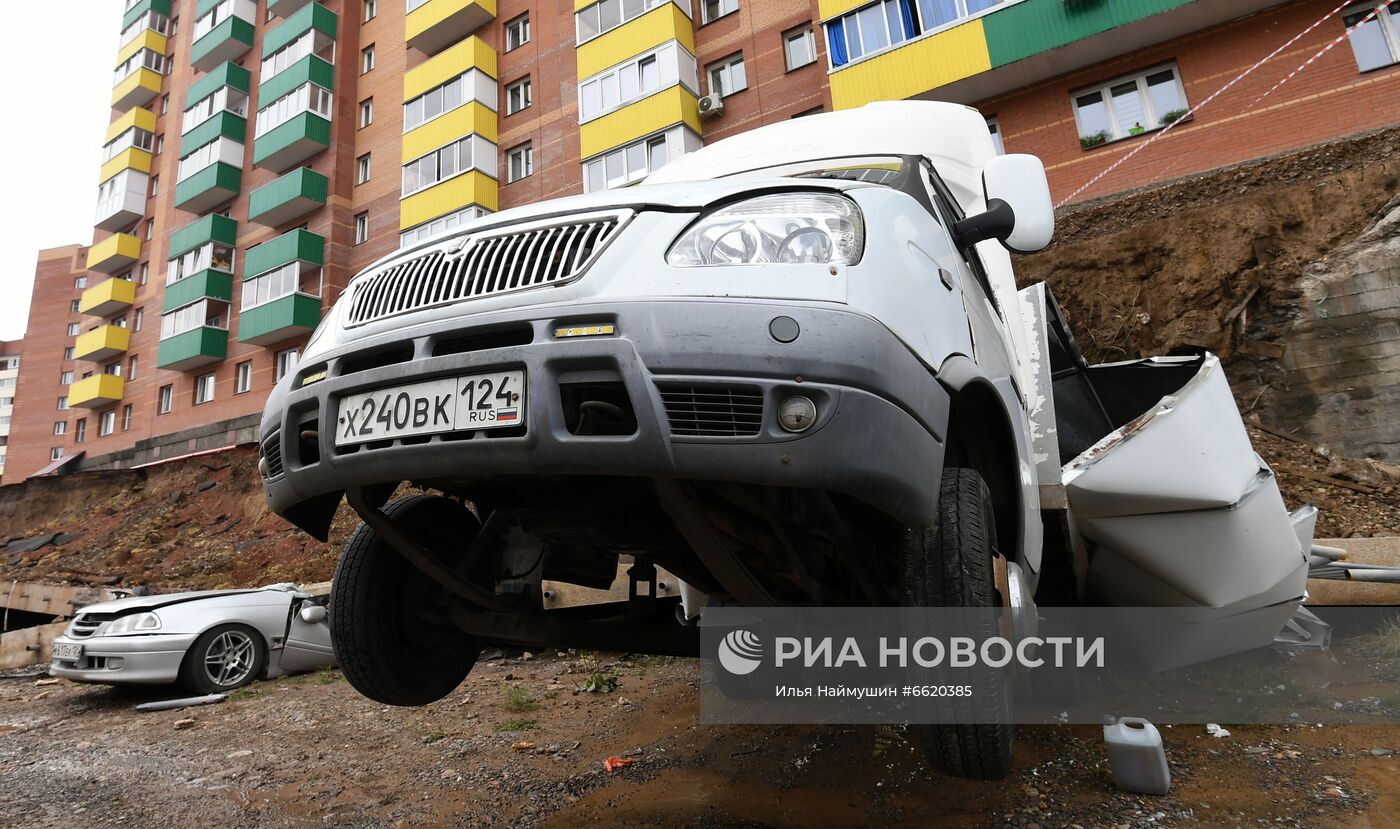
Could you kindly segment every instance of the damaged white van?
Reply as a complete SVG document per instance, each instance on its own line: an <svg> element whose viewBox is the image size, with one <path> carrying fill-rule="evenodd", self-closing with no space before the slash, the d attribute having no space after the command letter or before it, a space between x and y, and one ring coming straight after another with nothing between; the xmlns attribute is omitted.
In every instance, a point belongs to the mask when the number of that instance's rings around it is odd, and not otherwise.
<svg viewBox="0 0 1400 829"><path fill-rule="evenodd" d="M1290 520L1269 469L1253 453L1217 360L1208 354L1088 367L1043 285L1017 293L1009 251L1037 251L1052 241L1053 211L1042 163L1028 155L997 156L979 113L953 104L897 101L771 125L702 148L654 174L640 186L512 208L390 255L354 278L268 401L261 428L261 470L271 508L322 540L343 497L364 520L342 552L331 603L335 648L347 677L361 693L389 705L425 705L458 686L487 643L696 654L705 604L1004 607L1034 616L1034 602L1181 606L1201 633L1197 658L1268 643L1304 597L1306 514ZM1009 771L1012 730L970 712L967 725L915 727L928 761L949 773L996 779ZM546 582L609 588L621 574L629 588L617 602L552 610L544 599ZM679 591L657 591L658 567L682 580ZM421 494L393 497L406 482ZM1009 704L993 693L976 704Z"/></svg>

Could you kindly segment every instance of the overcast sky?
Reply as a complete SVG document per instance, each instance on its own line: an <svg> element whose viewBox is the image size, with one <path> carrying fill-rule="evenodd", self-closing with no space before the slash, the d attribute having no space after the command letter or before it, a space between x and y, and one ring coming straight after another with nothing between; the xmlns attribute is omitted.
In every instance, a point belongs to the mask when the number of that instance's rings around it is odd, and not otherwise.
<svg viewBox="0 0 1400 829"><path fill-rule="evenodd" d="M102 145L109 117L123 0L45 0L31 3L5 2L5 26L14 34L0 53L0 79L11 86L5 118L8 127L0 132L0 248L0 339L17 339L25 329L38 249L91 242Z"/></svg>

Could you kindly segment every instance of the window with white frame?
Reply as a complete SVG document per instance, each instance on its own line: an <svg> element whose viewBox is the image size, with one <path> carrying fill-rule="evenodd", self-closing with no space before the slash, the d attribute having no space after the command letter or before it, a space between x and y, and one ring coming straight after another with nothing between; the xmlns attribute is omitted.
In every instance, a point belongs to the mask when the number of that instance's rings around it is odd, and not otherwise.
<svg viewBox="0 0 1400 829"><path fill-rule="evenodd" d="M513 83L506 87L506 114L510 115L520 111L530 106L532 99L532 88L531 81L528 77Z"/></svg>
<svg viewBox="0 0 1400 829"><path fill-rule="evenodd" d="M414 160L403 166L401 193L406 196L472 169L474 165L473 136L469 135Z"/></svg>
<svg viewBox="0 0 1400 829"><path fill-rule="evenodd" d="M55 421L53 427L53 435L60 436L67 434L67 421Z"/></svg>
<svg viewBox="0 0 1400 829"><path fill-rule="evenodd" d="M70 409L67 395L57 398L57 410L66 410Z"/></svg>
<svg viewBox="0 0 1400 829"><path fill-rule="evenodd" d="M225 273L232 274L234 270L234 262L235 250L233 246L217 241L211 241L169 260L166 273L167 284L173 284L183 279L206 270L215 270Z"/></svg>
<svg viewBox="0 0 1400 829"><path fill-rule="evenodd" d="M169 29L169 20L163 15L153 10L139 17L123 30L120 35L119 48L125 46L134 40L145 31L150 30L163 35L167 34Z"/></svg>
<svg viewBox="0 0 1400 829"><path fill-rule="evenodd" d="M275 367L275 380L279 381L287 374L294 371L299 361L299 348L292 348L280 351L276 354Z"/></svg>
<svg viewBox="0 0 1400 829"><path fill-rule="evenodd" d="M357 214L354 218L354 244L358 245L367 242L369 237L369 215L367 211Z"/></svg>
<svg viewBox="0 0 1400 829"><path fill-rule="evenodd" d="M178 170L178 180L182 181L218 162L241 168L244 150L244 145L230 138L222 136L202 146L180 160Z"/></svg>
<svg viewBox="0 0 1400 829"><path fill-rule="evenodd" d="M505 31L505 50L510 51L528 43L530 39L530 27L529 14L525 13L513 19L506 24Z"/></svg>
<svg viewBox="0 0 1400 829"><path fill-rule="evenodd" d="M529 176L533 173L533 153L531 143L528 142L509 151L507 155L507 182L514 182Z"/></svg>
<svg viewBox="0 0 1400 829"><path fill-rule="evenodd" d="M224 86L187 107L182 116L182 134L187 133L193 129L221 112L228 112L243 118L247 117L248 94L229 86Z"/></svg>
<svg viewBox="0 0 1400 829"><path fill-rule="evenodd" d="M362 49L361 54L362 58L361 63L361 74L365 74L371 71L375 68L375 46L372 44Z"/></svg>
<svg viewBox="0 0 1400 829"><path fill-rule="evenodd" d="M747 85L745 67L742 54L736 54L706 66L706 75L708 79L710 93L724 97L746 89Z"/></svg>
<svg viewBox="0 0 1400 829"><path fill-rule="evenodd" d="M247 22L252 23L256 21L255 6L251 0L221 0L196 20L192 41L197 41L215 28L229 19L236 16L242 18Z"/></svg>
<svg viewBox="0 0 1400 829"><path fill-rule="evenodd" d="M70 313L77 313L80 311L81 301L76 299L70 301Z"/></svg>
<svg viewBox="0 0 1400 829"><path fill-rule="evenodd" d="M597 37L653 9L674 0L602 0L577 12L576 17L577 40L580 44ZM677 5L688 15L690 14L688 2L678 2Z"/></svg>
<svg viewBox="0 0 1400 829"><path fill-rule="evenodd" d="M997 155L1003 155L1005 151L999 125L999 120L995 117L986 119L987 126Z"/></svg>
<svg viewBox="0 0 1400 829"><path fill-rule="evenodd" d="M321 268L309 266L298 260L286 264L242 283L242 297L241 310L247 310L295 294L319 297L321 292Z"/></svg>
<svg viewBox="0 0 1400 829"><path fill-rule="evenodd" d="M702 16L702 23L708 23L738 10L739 6L738 0L702 0L701 6Z"/></svg>
<svg viewBox="0 0 1400 829"><path fill-rule="evenodd" d="M67 330L69 336L77 337L81 332L81 327L80 323L70 323Z"/></svg>
<svg viewBox="0 0 1400 829"><path fill-rule="evenodd" d="M151 152L154 145L154 134L145 130L135 127L126 130L104 146L102 159L104 163L128 149L138 149Z"/></svg>
<svg viewBox="0 0 1400 829"><path fill-rule="evenodd" d="M252 360L241 362L237 364L235 378L235 394L245 393L251 390L252 370Z"/></svg>
<svg viewBox="0 0 1400 829"><path fill-rule="evenodd" d="M213 400L215 396L215 383L216 379L214 373L201 375L196 378L194 386L194 404L199 405Z"/></svg>
<svg viewBox="0 0 1400 829"><path fill-rule="evenodd" d="M133 408L133 404L128 404L123 407L122 414L122 431L129 431L132 424Z"/></svg>
<svg viewBox="0 0 1400 829"><path fill-rule="evenodd" d="M116 428L116 410L101 413L99 420L99 436L106 436L112 434Z"/></svg>
<svg viewBox="0 0 1400 829"><path fill-rule="evenodd" d="M64 447L51 447L50 460L55 461L62 459L64 452Z"/></svg>
<svg viewBox="0 0 1400 829"><path fill-rule="evenodd" d="M363 184L369 181L371 174L371 154L367 153L358 157L356 163L357 174L356 183Z"/></svg>
<svg viewBox="0 0 1400 829"><path fill-rule="evenodd" d="M85 276L77 276L74 282L75 289L81 290L86 288L88 285L88 278Z"/></svg>
<svg viewBox="0 0 1400 829"><path fill-rule="evenodd" d="M75 422L75 442L81 443L85 441L87 429L87 422L86 418L78 418Z"/></svg>
<svg viewBox="0 0 1400 829"><path fill-rule="evenodd" d="M496 110L496 82L477 69L469 69L460 75L430 89L404 103L404 133L409 131L448 112L452 111L473 101L479 101L492 110Z"/></svg>
<svg viewBox="0 0 1400 829"><path fill-rule="evenodd" d="M165 414L170 412L172 408L173 398L173 385L166 385L159 388L158 403L158 414Z"/></svg>
<svg viewBox="0 0 1400 829"><path fill-rule="evenodd" d="M362 18L363 22L368 22L377 16L377 0L363 0L363 13Z"/></svg>
<svg viewBox="0 0 1400 829"><path fill-rule="evenodd" d="M297 38L263 59L261 65L260 83L264 84L273 77L289 68L307 56L314 55L329 63L334 63L335 53L335 40L316 29L312 28L301 34Z"/></svg>
<svg viewBox="0 0 1400 829"><path fill-rule="evenodd" d="M655 49L637 56L624 63L585 79L579 85L579 117L582 124L646 97L658 90L674 85L679 81L693 91L698 90L696 61L693 56L676 42L671 41Z"/></svg>
<svg viewBox="0 0 1400 829"><path fill-rule="evenodd" d="M137 356L132 356L129 360L128 376L127 379L132 380L137 379L138 368L139 366L139 361Z"/></svg>
<svg viewBox="0 0 1400 829"><path fill-rule="evenodd" d="M120 361L111 363L103 367L103 374L120 377L122 374L122 365Z"/></svg>
<svg viewBox="0 0 1400 829"><path fill-rule="evenodd" d="M138 332L142 330L144 322L144 307L137 307L133 316L133 330Z"/></svg>
<svg viewBox="0 0 1400 829"><path fill-rule="evenodd" d="M260 137L295 118L302 113L309 112L327 120L331 120L332 104L332 93L318 85L309 83L301 86L272 102L257 113L255 137Z"/></svg>
<svg viewBox="0 0 1400 829"><path fill-rule="evenodd" d="M783 35L785 52L786 68L790 71L807 65L816 61L817 55L814 32L811 26L804 26L799 29L790 31Z"/></svg>
<svg viewBox="0 0 1400 829"><path fill-rule="evenodd" d="M584 183L586 192L593 192L629 185L681 155L698 147L699 139L678 126L660 135L652 136L593 158L584 163Z"/></svg>
<svg viewBox="0 0 1400 829"><path fill-rule="evenodd" d="M359 127L364 128L370 126L373 122L373 98L371 97L362 101L359 106Z"/></svg>
<svg viewBox="0 0 1400 829"><path fill-rule="evenodd" d="M74 371L61 371L60 384L66 386L71 385L74 381ZM5 380L0 380L0 384L4 384Z"/></svg>
<svg viewBox="0 0 1400 829"><path fill-rule="evenodd" d="M867 56L947 26L967 17L978 14L1010 0L879 0L873 3L840 16L825 23L829 55L833 69Z"/></svg>
<svg viewBox="0 0 1400 829"><path fill-rule="evenodd" d="M74 346L69 346L64 349L63 358L66 362L74 359Z"/></svg>
<svg viewBox="0 0 1400 829"><path fill-rule="evenodd" d="M1359 70L1363 72L1400 62L1400 3L1394 3L1388 6L1381 0L1367 0L1344 10L1342 19Z"/></svg>
<svg viewBox="0 0 1400 829"><path fill-rule="evenodd" d="M227 308L225 303L216 300L200 299L194 303L162 315L162 327L160 339L164 340L203 327L208 327L223 330L227 330Z"/></svg>
<svg viewBox="0 0 1400 829"><path fill-rule="evenodd" d="M1176 66L1170 65L1119 78L1104 84L1075 92L1071 96L1081 143L1087 149L1111 141L1155 130L1184 116L1187 111L1186 97Z"/></svg>
<svg viewBox="0 0 1400 829"><path fill-rule="evenodd" d="M476 206L471 206L451 213L405 231L401 233L401 246L408 246L455 229L464 223L486 214L484 210Z"/></svg>
<svg viewBox="0 0 1400 829"><path fill-rule="evenodd" d="M144 48L139 50L116 68L114 72L114 86L120 83L138 70L144 68L163 75L167 66L166 55Z"/></svg>

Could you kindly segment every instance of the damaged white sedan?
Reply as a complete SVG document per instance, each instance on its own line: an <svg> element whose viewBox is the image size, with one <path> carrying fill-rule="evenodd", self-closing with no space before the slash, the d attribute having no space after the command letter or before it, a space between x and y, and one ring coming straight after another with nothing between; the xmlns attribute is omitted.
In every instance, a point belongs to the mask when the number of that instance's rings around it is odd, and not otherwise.
<svg viewBox="0 0 1400 829"><path fill-rule="evenodd" d="M294 585L284 584L249 590L220 590L128 597L83 607L52 646L50 674L78 681L107 684L160 684L177 682L202 695L233 690L259 679L334 665L326 606L328 595L303 591Z"/></svg>

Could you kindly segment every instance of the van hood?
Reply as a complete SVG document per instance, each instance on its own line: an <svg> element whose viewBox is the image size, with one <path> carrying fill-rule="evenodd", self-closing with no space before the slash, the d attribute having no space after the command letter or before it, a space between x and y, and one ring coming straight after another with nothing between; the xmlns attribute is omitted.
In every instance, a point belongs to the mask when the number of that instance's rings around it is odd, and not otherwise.
<svg viewBox="0 0 1400 829"><path fill-rule="evenodd" d="M256 590L223 589L142 596L133 596L84 606L77 610L76 614L123 614L138 612L145 612L172 605L214 597L256 593L262 591Z"/></svg>

